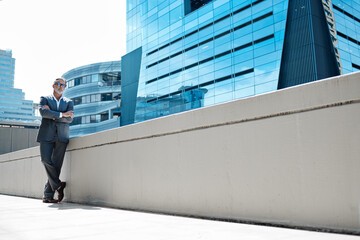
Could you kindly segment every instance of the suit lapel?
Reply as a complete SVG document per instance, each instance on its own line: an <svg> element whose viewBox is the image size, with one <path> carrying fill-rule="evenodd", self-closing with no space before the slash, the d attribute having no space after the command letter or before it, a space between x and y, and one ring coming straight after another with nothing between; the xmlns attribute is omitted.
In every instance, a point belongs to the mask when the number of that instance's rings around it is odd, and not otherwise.
<svg viewBox="0 0 360 240"><path fill-rule="evenodd" d="M48 103L49 101L49 106L51 110L56 111L57 111L57 104L55 99L54 96L50 96L49 100Z"/></svg>
<svg viewBox="0 0 360 240"><path fill-rule="evenodd" d="M67 106L67 102L62 98L61 98L59 106L59 111L62 112L66 111Z"/></svg>
<svg viewBox="0 0 360 240"><path fill-rule="evenodd" d="M55 111L64 112L66 110L67 106L67 102L62 98L60 99L59 108L58 110L57 106L57 102L54 96L50 96L48 101L50 109L54 110Z"/></svg>

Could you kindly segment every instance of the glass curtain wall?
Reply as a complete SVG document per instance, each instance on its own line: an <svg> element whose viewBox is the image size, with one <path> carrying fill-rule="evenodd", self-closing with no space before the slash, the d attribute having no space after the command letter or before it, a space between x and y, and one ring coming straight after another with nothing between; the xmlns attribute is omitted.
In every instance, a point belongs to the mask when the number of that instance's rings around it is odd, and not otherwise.
<svg viewBox="0 0 360 240"><path fill-rule="evenodd" d="M12 57L12 50L0 50L0 121L11 122L15 122L34 123L38 119L34 114L33 101L25 100L25 93L23 93L21 89L14 88L15 62L15 58Z"/></svg>
<svg viewBox="0 0 360 240"><path fill-rule="evenodd" d="M142 54L135 115L135 122L142 121L170 114L277 90L279 79L280 65L284 46L285 30L289 4L289 0L127 0L127 47L128 53L142 46ZM318 54L322 51L332 51L336 59L334 68L338 64L340 75L360 70L360 2L356 0L318 0L320 4L308 4L313 2L301 0L292 2L295 6L293 10L309 7L313 9L306 9L310 14L308 19L317 19L312 14L319 6L323 6L328 29L317 33L317 40L324 44L319 47L312 41L314 54ZM319 25L323 29L322 15L318 22L310 22L307 32L315 31ZM329 37L333 44L328 50L324 40ZM296 61L306 61L301 56ZM320 35L329 33L329 36Z"/></svg>
<svg viewBox="0 0 360 240"><path fill-rule="evenodd" d="M72 99L74 103L74 119L70 126L70 137L77 137L121 126L120 125L121 88L121 61L112 61L92 64L73 69L63 75L67 80L67 89L64 94L67 97Z"/></svg>
<svg viewBox="0 0 360 240"><path fill-rule="evenodd" d="M337 45L339 52L343 74L344 74L360 70L360 1L346 0L332 0L332 8L335 20L336 29L337 37Z"/></svg>
<svg viewBox="0 0 360 240"><path fill-rule="evenodd" d="M138 91L138 98L135 116L135 121L141 121L178 112L272 91L277 89L278 79L285 29L288 1L282 0L238 0L234 1L228 0L202 1L196 10L185 14L187 0L148 0L140 1L128 0L128 33L127 38L128 52L142 45L143 52Z"/></svg>
<svg viewBox="0 0 360 240"><path fill-rule="evenodd" d="M0 48L0 87L6 87L13 88L14 86L15 62L15 58L12 58L12 51L10 50L1 50Z"/></svg>

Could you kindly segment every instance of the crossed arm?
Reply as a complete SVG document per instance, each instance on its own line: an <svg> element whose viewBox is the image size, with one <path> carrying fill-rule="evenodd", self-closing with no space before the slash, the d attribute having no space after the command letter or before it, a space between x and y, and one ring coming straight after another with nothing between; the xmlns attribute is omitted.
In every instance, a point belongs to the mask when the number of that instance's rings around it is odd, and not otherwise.
<svg viewBox="0 0 360 240"><path fill-rule="evenodd" d="M73 118L74 117L73 112L74 111L66 111L68 112L63 112L62 115L62 117L69 117ZM44 105L43 107L42 105L42 109L50 110L49 106L48 105Z"/></svg>
<svg viewBox="0 0 360 240"><path fill-rule="evenodd" d="M67 123L71 123L73 119L74 116L73 111L73 102L70 102L66 112L62 112L62 116L60 119L60 112L55 111L51 110L47 104L47 100L43 97L41 97L40 103L40 107L41 106L39 110L42 117L45 118L51 119L55 119L55 121L60 122Z"/></svg>

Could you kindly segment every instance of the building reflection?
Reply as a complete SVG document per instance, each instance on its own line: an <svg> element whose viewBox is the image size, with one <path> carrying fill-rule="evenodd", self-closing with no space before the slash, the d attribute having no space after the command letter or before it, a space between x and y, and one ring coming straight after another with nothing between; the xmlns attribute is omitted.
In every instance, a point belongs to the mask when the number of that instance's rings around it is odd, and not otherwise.
<svg viewBox="0 0 360 240"><path fill-rule="evenodd" d="M137 106L136 111L139 113L136 117L136 121L143 121L148 119L160 117L172 114L199 108L204 106L205 94L209 91L205 88L201 88L190 86L183 86L178 89L177 94L162 96L158 96L150 95L146 97L138 97L137 102Z"/></svg>

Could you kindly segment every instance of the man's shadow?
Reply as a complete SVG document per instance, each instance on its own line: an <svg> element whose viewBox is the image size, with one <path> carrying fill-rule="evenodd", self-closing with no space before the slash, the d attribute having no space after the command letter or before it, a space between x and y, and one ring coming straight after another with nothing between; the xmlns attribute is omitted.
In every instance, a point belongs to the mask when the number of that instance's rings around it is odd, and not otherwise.
<svg viewBox="0 0 360 240"><path fill-rule="evenodd" d="M89 205L85 205L76 203L66 202L60 202L62 203L57 203L49 205L48 207L50 208L54 208L60 210L71 210L75 209L92 210L101 210L101 208L99 207Z"/></svg>

